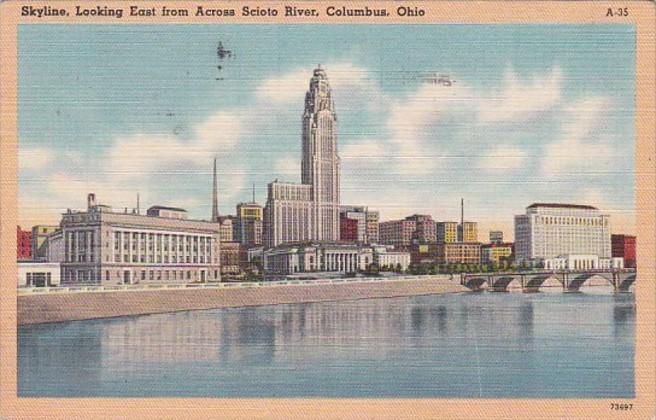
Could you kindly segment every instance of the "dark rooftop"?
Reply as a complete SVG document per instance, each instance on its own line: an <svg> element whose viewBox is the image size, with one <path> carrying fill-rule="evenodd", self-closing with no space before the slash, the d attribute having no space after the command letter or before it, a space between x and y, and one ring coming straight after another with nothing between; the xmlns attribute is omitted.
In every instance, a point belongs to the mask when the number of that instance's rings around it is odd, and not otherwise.
<svg viewBox="0 0 656 420"><path fill-rule="evenodd" d="M181 208L172 207L155 205L156 206L152 206L147 210L166 210L173 211L186 212L186 210Z"/></svg>
<svg viewBox="0 0 656 420"><path fill-rule="evenodd" d="M580 209L597 210L597 208L589 205L570 204L556 203L534 203L527 207L528 208L546 207L551 208L569 208Z"/></svg>

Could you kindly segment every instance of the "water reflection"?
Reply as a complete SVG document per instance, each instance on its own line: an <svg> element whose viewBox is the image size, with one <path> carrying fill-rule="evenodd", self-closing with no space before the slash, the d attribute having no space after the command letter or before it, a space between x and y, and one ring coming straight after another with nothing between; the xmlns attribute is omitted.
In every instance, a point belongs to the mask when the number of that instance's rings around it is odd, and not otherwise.
<svg viewBox="0 0 656 420"><path fill-rule="evenodd" d="M346 397L388 396L517 397L628 396L633 395L633 344L635 306L632 295L538 294L471 294L227 309L80 322L23 328L19 329L19 388L21 395L86 396L147 396L170 395L206 396L307 396Z"/></svg>

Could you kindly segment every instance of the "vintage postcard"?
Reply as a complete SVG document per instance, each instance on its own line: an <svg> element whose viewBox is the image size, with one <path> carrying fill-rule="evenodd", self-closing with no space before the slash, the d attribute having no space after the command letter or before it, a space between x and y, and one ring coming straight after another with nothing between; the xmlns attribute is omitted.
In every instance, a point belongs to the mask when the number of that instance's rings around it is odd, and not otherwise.
<svg viewBox="0 0 656 420"><path fill-rule="evenodd" d="M656 415L655 220L655 6L653 2L249 1L184 2L70 1L8 1L1 3L0 259L0 419L75 418L351 418L430 419L584 418L651 419Z"/></svg>

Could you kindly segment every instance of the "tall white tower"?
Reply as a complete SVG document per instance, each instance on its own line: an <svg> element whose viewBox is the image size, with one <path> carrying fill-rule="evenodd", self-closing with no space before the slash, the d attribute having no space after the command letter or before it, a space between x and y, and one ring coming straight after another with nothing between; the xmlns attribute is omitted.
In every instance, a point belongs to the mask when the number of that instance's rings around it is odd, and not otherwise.
<svg viewBox="0 0 656 420"><path fill-rule="evenodd" d="M305 99L305 107L302 122L302 156L301 175L302 183L311 186L311 198L313 202L314 222L311 227L312 237L318 240L339 240L339 169L340 163L337 151L337 120L329 82L324 69L320 65L313 72Z"/></svg>

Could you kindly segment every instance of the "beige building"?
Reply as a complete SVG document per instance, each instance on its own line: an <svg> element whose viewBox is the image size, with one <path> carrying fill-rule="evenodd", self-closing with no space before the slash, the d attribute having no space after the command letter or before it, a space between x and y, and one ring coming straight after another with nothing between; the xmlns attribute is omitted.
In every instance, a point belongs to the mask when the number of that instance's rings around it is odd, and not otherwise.
<svg viewBox="0 0 656 420"><path fill-rule="evenodd" d="M402 248L407 248L414 242L423 244L436 242L437 235L436 224L430 215L420 215L416 214L407 217L401 220L386 221L379 224L380 234L380 243Z"/></svg>
<svg viewBox="0 0 656 420"><path fill-rule="evenodd" d="M468 222L466 221L462 223L461 231L462 229L462 238L459 239L460 242L478 242L478 231L476 222Z"/></svg>
<svg viewBox="0 0 656 420"><path fill-rule="evenodd" d="M453 243L437 244L437 263L444 264L454 263L469 264L479 264L481 257L481 244L474 242L457 242Z"/></svg>
<svg viewBox="0 0 656 420"><path fill-rule="evenodd" d="M369 244L379 243L380 239L379 230L379 222L380 216L378 211L368 210L368 208L366 213L367 235L367 240Z"/></svg>
<svg viewBox="0 0 656 420"><path fill-rule="evenodd" d="M221 270L221 274L226 275L239 275L241 272L241 252L242 250L240 242L222 242L221 245L220 256Z"/></svg>
<svg viewBox="0 0 656 420"><path fill-rule="evenodd" d="M325 70L318 66L313 72L305 98L305 106L302 119L301 184L272 182L269 186L264 219L265 245L269 248L285 243L309 240L328 241L335 241L339 239L340 165L337 147L337 119L330 85Z"/></svg>
<svg viewBox="0 0 656 420"><path fill-rule="evenodd" d="M50 235L47 240L47 261L60 263L64 261L65 256L64 249L64 244L63 233L61 228Z"/></svg>
<svg viewBox="0 0 656 420"><path fill-rule="evenodd" d="M380 243L388 245L392 245L396 247L408 247L411 245L414 232L416 228L416 222L411 220L395 220L391 221L387 221L379 223L380 229Z"/></svg>
<svg viewBox="0 0 656 420"><path fill-rule="evenodd" d="M188 220L185 214L172 215L167 213L167 217L149 215L158 209L153 206L145 216L136 212L113 212L110 207L96 203L95 194L88 194L87 211L69 211L62 216L61 226L64 248L64 258L61 265L62 283L68 285L82 283L110 285L116 284L220 281L219 225L208 221ZM168 208L167 212L187 213L182 209Z"/></svg>
<svg viewBox="0 0 656 420"><path fill-rule="evenodd" d="M54 232L59 229L59 226L53 225L37 225L32 227L31 247L32 249L32 260L37 261L47 261L48 237Z"/></svg>
<svg viewBox="0 0 656 420"><path fill-rule="evenodd" d="M220 227L219 230L220 242L234 242L235 219L231 216L219 216L219 223Z"/></svg>

